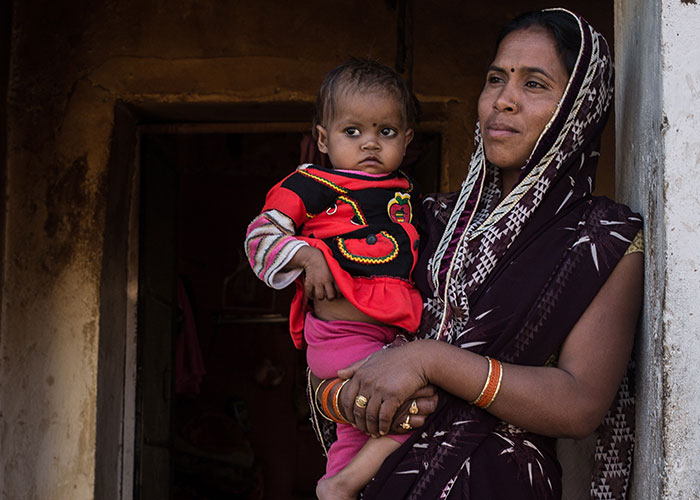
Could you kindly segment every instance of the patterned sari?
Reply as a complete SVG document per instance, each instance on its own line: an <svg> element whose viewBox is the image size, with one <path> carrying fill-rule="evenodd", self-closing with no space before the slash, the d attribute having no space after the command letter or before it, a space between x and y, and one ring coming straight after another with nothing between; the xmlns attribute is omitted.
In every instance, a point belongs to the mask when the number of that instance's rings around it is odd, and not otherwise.
<svg viewBox="0 0 700 500"><path fill-rule="evenodd" d="M622 205L591 195L601 135L613 93L613 65L605 39L582 19L569 12L578 21L582 41L578 59L560 103L540 137L514 189L500 202L499 171L486 161L478 126L469 170L458 194L429 198L426 203L428 232L425 265L416 266L426 272L416 277L426 298L421 334L510 363L540 367L556 354L566 337L610 275L641 227L641 218ZM439 407L422 429L388 459L364 492L363 499L526 499L561 498L561 474L552 439L525 432L460 399L441 392ZM632 457L633 402L626 378L612 408L601 427L596 452L596 473L591 492L593 498L625 498Z"/></svg>
<svg viewBox="0 0 700 500"><path fill-rule="evenodd" d="M626 207L591 195L601 135L613 93L613 66L605 39L579 16L564 10L577 19L582 41L576 65L557 109L541 135L512 192L500 201L499 171L485 160L481 136L477 126L474 152L460 192L428 198L424 204L427 238L415 278L425 298L421 334L509 363L542 367L555 356L569 333L594 298L641 229L641 218ZM483 500L556 499L561 497L561 470L555 453L555 439L533 434L498 420L493 415L442 391L438 408L412 437L387 460L363 493L362 499L470 499ZM634 408L628 373L598 433L591 498L622 499L627 495L633 448Z"/></svg>

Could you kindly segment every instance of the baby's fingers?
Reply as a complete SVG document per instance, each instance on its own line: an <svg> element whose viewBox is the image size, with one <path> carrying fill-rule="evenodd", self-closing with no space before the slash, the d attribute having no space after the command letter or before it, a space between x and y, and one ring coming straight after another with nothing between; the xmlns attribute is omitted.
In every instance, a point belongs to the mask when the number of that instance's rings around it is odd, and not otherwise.
<svg viewBox="0 0 700 500"><path fill-rule="evenodd" d="M324 287L325 295L326 299L330 300L334 300L337 297L335 283L332 281L325 283L323 289Z"/></svg>

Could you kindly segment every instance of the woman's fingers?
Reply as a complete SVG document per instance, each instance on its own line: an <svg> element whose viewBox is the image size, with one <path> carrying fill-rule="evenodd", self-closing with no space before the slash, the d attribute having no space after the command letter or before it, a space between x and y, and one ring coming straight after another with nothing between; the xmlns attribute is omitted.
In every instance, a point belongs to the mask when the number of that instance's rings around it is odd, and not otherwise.
<svg viewBox="0 0 700 500"><path fill-rule="evenodd" d="M367 432L374 437L380 436L380 432L378 422L378 416L383 405L382 401L379 397L375 396L373 397L369 397L369 402L364 412Z"/></svg>
<svg viewBox="0 0 700 500"><path fill-rule="evenodd" d="M419 413L426 416L431 414L436 411L438 403L439 398L437 392L431 396L423 398L419 398L416 400L419 408Z"/></svg>
<svg viewBox="0 0 700 500"><path fill-rule="evenodd" d="M354 418L354 422L357 429L365 433L369 433L367 426L366 413L370 398L359 392L357 392L352 404L352 411Z"/></svg>
<svg viewBox="0 0 700 500"><path fill-rule="evenodd" d="M437 390L435 386L430 384L424 386L419 389L412 395L410 399L427 398L437 397Z"/></svg>
<svg viewBox="0 0 700 500"><path fill-rule="evenodd" d="M340 370L337 372L339 377L345 379L352 378L355 373L369 358L368 356L367 358L363 359L352 364L345 368Z"/></svg>
<svg viewBox="0 0 700 500"><path fill-rule="evenodd" d="M384 435L392 431L392 422L399 406L398 404L388 401L384 401L380 409L378 417L378 431L380 435Z"/></svg>
<svg viewBox="0 0 700 500"><path fill-rule="evenodd" d="M392 432L405 433L422 426L428 417L437 409L438 397L433 388L424 390L417 391L414 396L420 393L429 394L434 393L430 396L412 398L405 401L394 414L390 427ZM406 428L406 424L410 425L410 429Z"/></svg>

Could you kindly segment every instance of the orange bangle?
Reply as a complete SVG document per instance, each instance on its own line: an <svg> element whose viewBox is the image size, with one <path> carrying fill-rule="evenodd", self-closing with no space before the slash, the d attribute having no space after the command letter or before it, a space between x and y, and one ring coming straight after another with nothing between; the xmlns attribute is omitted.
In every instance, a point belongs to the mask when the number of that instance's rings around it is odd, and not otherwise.
<svg viewBox="0 0 700 500"><path fill-rule="evenodd" d="M326 414L328 416L333 420L335 420L328 406L328 396L332 388L341 382L341 379L337 378L330 383L328 385L322 392L322 402L321 400L323 410Z"/></svg>
<svg viewBox="0 0 700 500"><path fill-rule="evenodd" d="M500 390L503 373L502 365L500 361L494 360L488 356L485 356L489 364L489 369L486 381L482 390L478 397L470 403L483 409L487 409L494 401Z"/></svg>
<svg viewBox="0 0 700 500"><path fill-rule="evenodd" d="M338 401L339 397L339 394L343 387L351 379L345 379L339 386L335 391L333 398L333 408L338 418L337 422L345 424L351 424L342 414L339 409Z"/></svg>

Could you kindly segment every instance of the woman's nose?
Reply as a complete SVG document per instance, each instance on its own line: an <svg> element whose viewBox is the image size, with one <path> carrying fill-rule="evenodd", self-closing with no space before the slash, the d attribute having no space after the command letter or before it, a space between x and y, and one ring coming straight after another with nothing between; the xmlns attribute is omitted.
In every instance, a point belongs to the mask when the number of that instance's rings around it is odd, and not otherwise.
<svg viewBox="0 0 700 500"><path fill-rule="evenodd" d="M499 111L512 112L516 111L518 108L517 101L515 97L515 94L510 87L506 84L501 90L498 95L494 103L494 107Z"/></svg>

